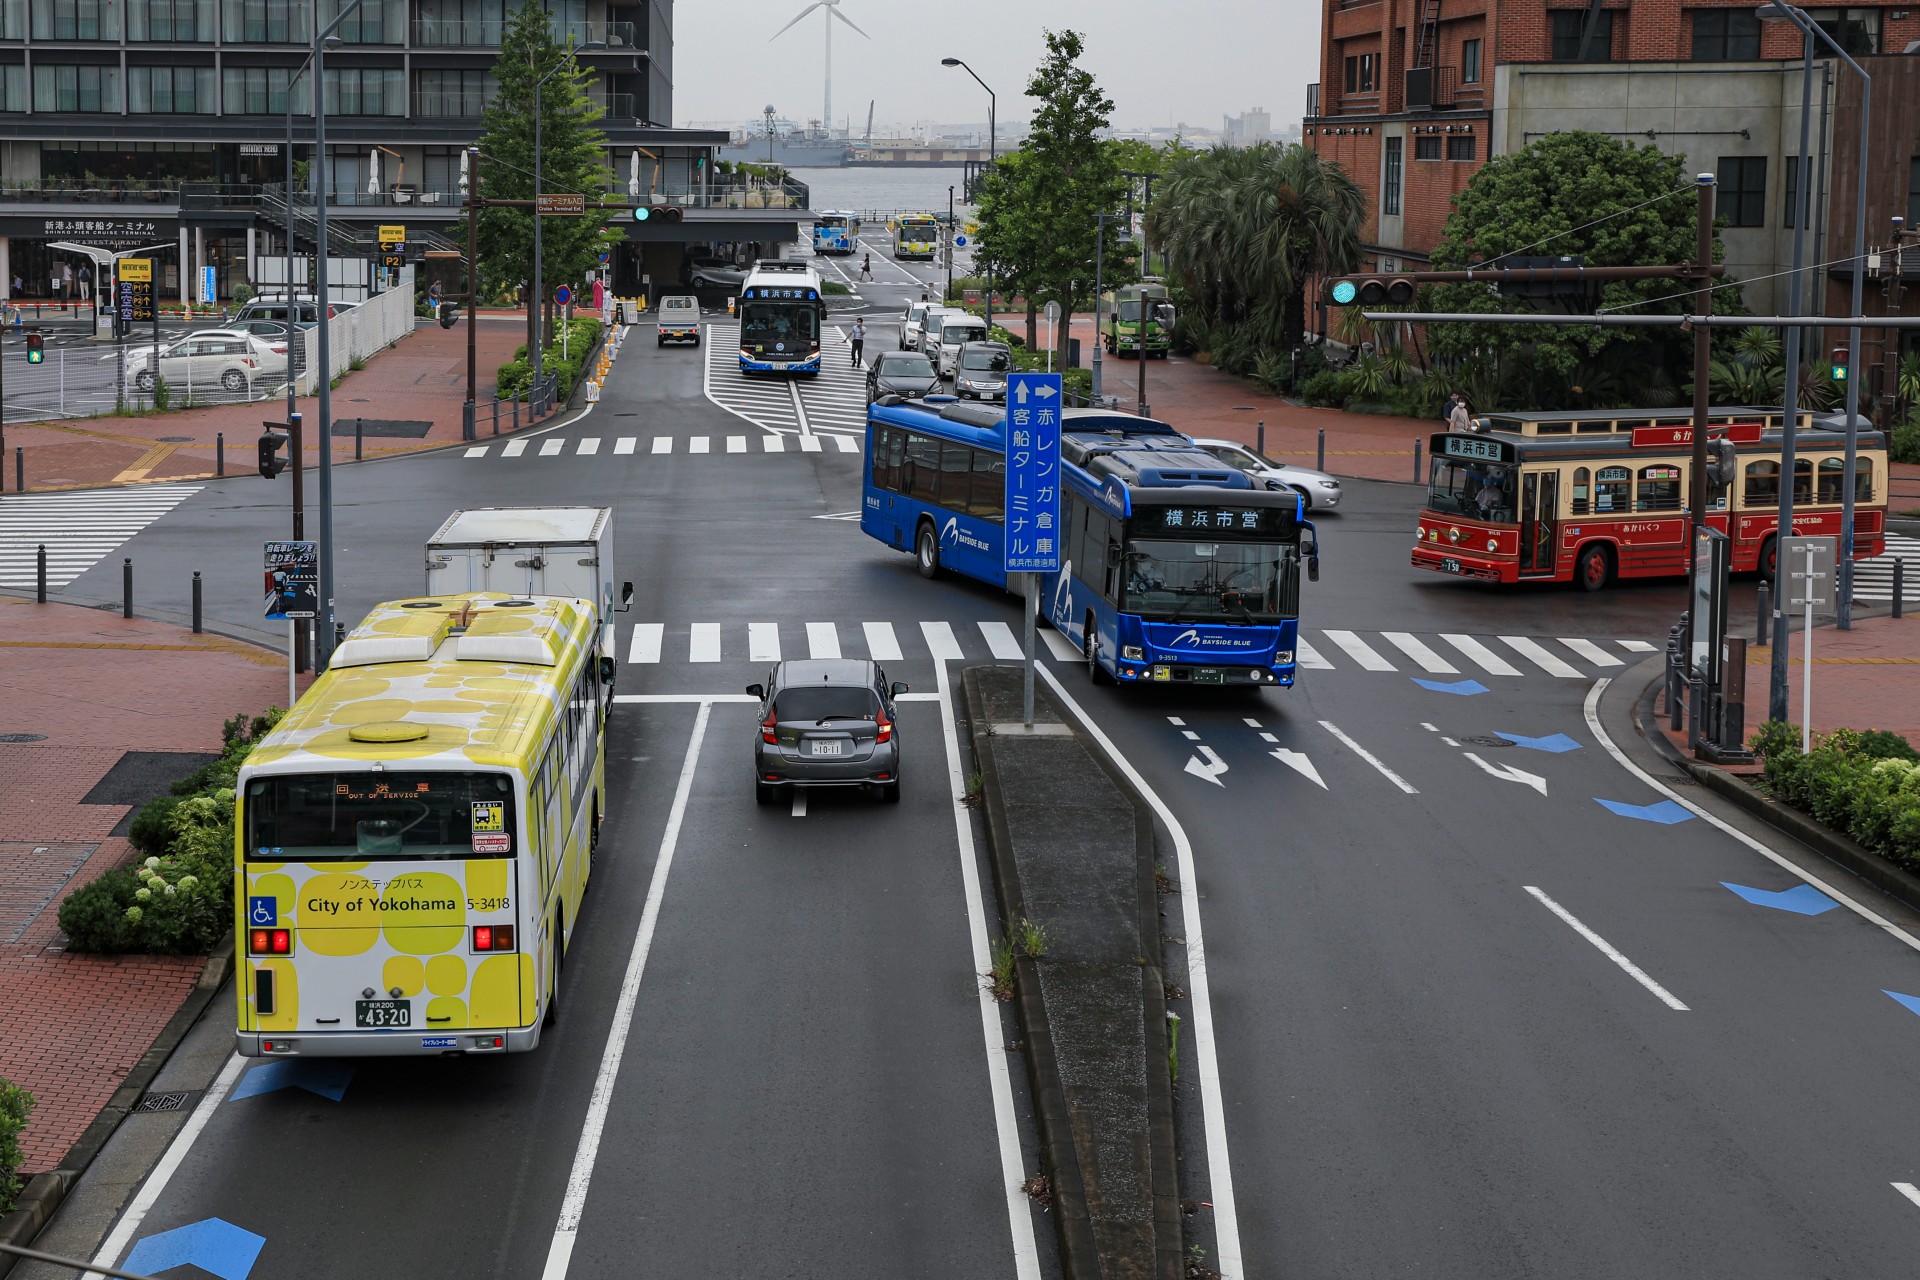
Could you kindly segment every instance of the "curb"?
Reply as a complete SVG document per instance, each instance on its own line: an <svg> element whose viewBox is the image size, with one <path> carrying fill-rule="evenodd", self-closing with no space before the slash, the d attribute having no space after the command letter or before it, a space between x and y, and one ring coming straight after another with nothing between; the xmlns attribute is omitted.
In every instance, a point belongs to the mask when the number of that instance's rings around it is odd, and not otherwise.
<svg viewBox="0 0 1920 1280"><path fill-rule="evenodd" d="M59 1167L34 1176L19 1196L14 1210L0 1220L0 1243L27 1248L50 1221L69 1190L81 1179L110 1138L144 1095L164 1065L202 1015L226 981L232 962L233 937L229 932L209 956L186 999L95 1118L64 1156ZM16 1260L13 1255L0 1256L0 1278L9 1274Z"/></svg>
<svg viewBox="0 0 1920 1280"><path fill-rule="evenodd" d="M1664 759L1738 807L1911 908L1920 911L1920 877L1889 862L1843 834L1832 831L1809 816L1779 802L1723 770L1690 759L1673 747L1656 725L1649 729L1660 680L1656 677L1632 703L1633 727Z"/></svg>

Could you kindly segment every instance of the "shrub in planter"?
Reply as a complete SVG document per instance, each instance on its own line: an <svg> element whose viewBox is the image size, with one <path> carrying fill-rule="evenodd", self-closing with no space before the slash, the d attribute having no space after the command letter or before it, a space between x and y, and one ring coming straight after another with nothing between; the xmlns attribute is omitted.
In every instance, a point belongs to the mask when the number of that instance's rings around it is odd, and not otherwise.
<svg viewBox="0 0 1920 1280"><path fill-rule="evenodd" d="M1811 751L1801 752L1796 727L1770 720L1749 740L1753 750L1763 758L1768 789L1783 803L1807 813L1834 830L1843 832L1865 847L1910 870L1920 870L1920 765L1910 744L1894 733L1842 729L1814 738Z"/></svg>
<svg viewBox="0 0 1920 1280"><path fill-rule="evenodd" d="M34 1105L34 1099L30 1093L0 1077L0 1217L11 1211L23 1183L18 1173L24 1157L18 1139L26 1124Z"/></svg>
<svg viewBox="0 0 1920 1280"><path fill-rule="evenodd" d="M1300 394L1311 405L1322 407L1343 407L1351 393L1349 376L1343 371L1324 369L1319 372L1302 380Z"/></svg>
<svg viewBox="0 0 1920 1280"><path fill-rule="evenodd" d="M128 838L134 849L143 856L165 854L171 836L170 819L173 810L180 802L178 795L163 795L153 799L136 811L130 823Z"/></svg>

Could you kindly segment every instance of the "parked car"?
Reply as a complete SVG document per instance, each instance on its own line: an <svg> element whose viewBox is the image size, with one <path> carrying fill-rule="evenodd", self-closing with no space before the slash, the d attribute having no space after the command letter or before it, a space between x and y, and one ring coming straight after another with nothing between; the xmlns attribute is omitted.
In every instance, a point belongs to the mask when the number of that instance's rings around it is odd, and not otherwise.
<svg viewBox="0 0 1920 1280"><path fill-rule="evenodd" d="M691 296L680 295L661 298L658 305L658 346L663 346L670 341L690 341L697 347L701 344L699 299Z"/></svg>
<svg viewBox="0 0 1920 1280"><path fill-rule="evenodd" d="M1214 439L1196 439L1195 443L1224 462L1246 473L1272 491L1290 487L1303 496L1309 509L1333 510L1343 496L1340 482L1332 476L1318 470L1274 461L1245 446L1229 441Z"/></svg>
<svg viewBox="0 0 1920 1280"><path fill-rule="evenodd" d="M190 333L160 350L156 374L151 347L128 352L128 375L138 389L152 392L161 376L181 391L219 386L231 393L249 392L257 378L286 375L287 361L285 353L274 354L265 340L243 332L214 330Z"/></svg>
<svg viewBox="0 0 1920 1280"><path fill-rule="evenodd" d="M255 298L243 306L231 319L236 324L254 320L271 320L287 322L291 316L292 321L306 328L319 322L318 302L310 298L295 298L291 305L283 298ZM329 302L328 317L339 314L341 308L338 304Z"/></svg>
<svg viewBox="0 0 1920 1280"><path fill-rule="evenodd" d="M709 288L737 291L744 283L751 268L725 259L715 258L696 258L688 260L685 275L686 284L696 289Z"/></svg>
<svg viewBox="0 0 1920 1280"><path fill-rule="evenodd" d="M753 749L756 801L767 805L795 787L862 787L890 804L900 799L900 748L894 699L908 691L906 683L889 683L879 664L867 659L804 659L775 663L766 684L749 684L745 691L763 700Z"/></svg>
<svg viewBox="0 0 1920 1280"><path fill-rule="evenodd" d="M922 353L915 351L883 352L874 359L866 370L867 400L870 405L881 396L890 394L906 398L920 398L938 389L939 381L931 361Z"/></svg>
<svg viewBox="0 0 1920 1280"><path fill-rule="evenodd" d="M234 323L221 329L200 332L240 332L267 343L275 354L285 355L292 340L293 329L283 321L261 319Z"/></svg>
<svg viewBox="0 0 1920 1280"><path fill-rule="evenodd" d="M999 402L1004 400L1011 363L1011 354L1008 345L997 342L975 341L963 344L958 350L954 377L955 391L959 398Z"/></svg>

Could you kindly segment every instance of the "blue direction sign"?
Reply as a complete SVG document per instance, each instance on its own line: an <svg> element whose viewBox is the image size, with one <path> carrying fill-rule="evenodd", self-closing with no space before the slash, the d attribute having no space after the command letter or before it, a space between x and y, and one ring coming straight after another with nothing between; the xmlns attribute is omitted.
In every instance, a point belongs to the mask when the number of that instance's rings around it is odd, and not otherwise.
<svg viewBox="0 0 1920 1280"><path fill-rule="evenodd" d="M569 285L562 284L554 290L554 301L561 306L566 306L572 301L573 293Z"/></svg>
<svg viewBox="0 0 1920 1280"><path fill-rule="evenodd" d="M1007 467L1003 567L1006 572L1056 572L1060 566L1060 438L1063 379L1060 373L1022 372L1009 375L1006 405L1006 451Z"/></svg>

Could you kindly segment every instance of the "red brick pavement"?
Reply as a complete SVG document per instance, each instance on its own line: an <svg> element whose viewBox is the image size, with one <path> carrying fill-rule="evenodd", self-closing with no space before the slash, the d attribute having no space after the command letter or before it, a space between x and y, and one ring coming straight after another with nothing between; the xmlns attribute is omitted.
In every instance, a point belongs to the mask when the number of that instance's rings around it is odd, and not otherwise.
<svg viewBox="0 0 1920 1280"><path fill-rule="evenodd" d="M0 1075L32 1091L38 1102L23 1139L28 1174L55 1167L187 998L204 962L200 957L102 957L59 951L58 904L72 888L131 858L128 842L108 834L128 812L124 807L79 804L125 750L218 750L222 721L238 713L255 714L287 698L284 658L233 641L100 611L0 596L0 733L44 734L42 742L0 743L0 1029Z"/></svg>

